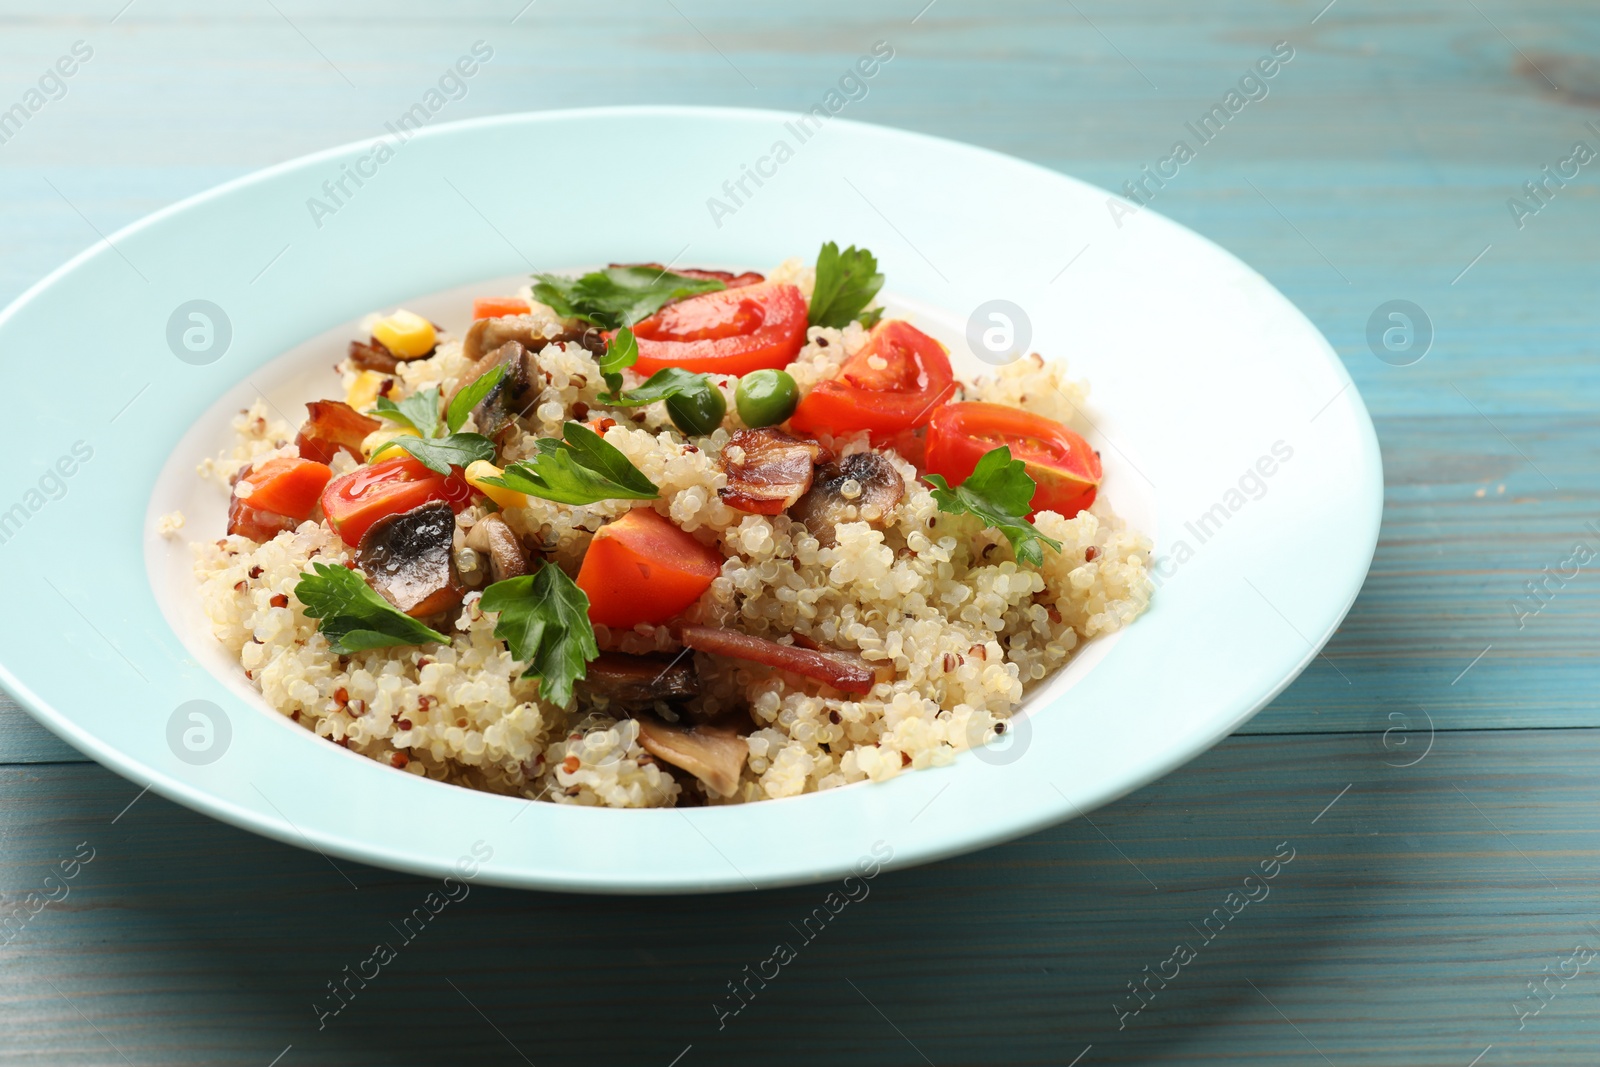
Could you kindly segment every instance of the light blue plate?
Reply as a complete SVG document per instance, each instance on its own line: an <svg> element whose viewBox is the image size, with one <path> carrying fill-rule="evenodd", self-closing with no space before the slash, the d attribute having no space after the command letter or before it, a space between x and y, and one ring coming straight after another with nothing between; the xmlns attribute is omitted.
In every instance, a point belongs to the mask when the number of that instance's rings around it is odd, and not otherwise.
<svg viewBox="0 0 1600 1067"><path fill-rule="evenodd" d="M279 840L392 868L444 876L461 857L492 853L479 877L503 885L600 892L679 892L771 887L842 876L864 857L902 867L1026 834L1105 803L1180 765L1243 723L1310 663L1355 599L1374 552L1383 495L1380 459L1370 419L1339 360L1314 327L1260 276L1219 248L1153 213L1113 211L1107 192L1009 157L943 140L835 120L801 145L781 113L636 108L510 116L431 128L380 154L366 141L274 167L164 210L85 252L26 293L0 317L12 397L7 465L0 473L0 681L46 726L100 762L176 801ZM1159 586L1151 612L1115 639L1092 642L1068 670L1034 693L1004 747L966 753L952 766L806 797L716 809L616 811L533 804L428 782L349 753L268 712L205 636L186 597L186 548L156 536L154 517L188 503L187 539L217 536L224 499L189 477L195 459L227 442L226 416L260 396L285 409L334 383L328 371L362 313L406 303L462 324L466 295L488 280L613 260L767 268L831 239L869 246L880 256L893 306L951 341L964 376L986 369L964 349L968 315L993 298L1019 304L1032 322L1032 347L1092 381L1094 437L1107 462L1106 499L1157 541ZM610 146L580 164L559 147ZM192 700L220 709L196 720Z"/></svg>

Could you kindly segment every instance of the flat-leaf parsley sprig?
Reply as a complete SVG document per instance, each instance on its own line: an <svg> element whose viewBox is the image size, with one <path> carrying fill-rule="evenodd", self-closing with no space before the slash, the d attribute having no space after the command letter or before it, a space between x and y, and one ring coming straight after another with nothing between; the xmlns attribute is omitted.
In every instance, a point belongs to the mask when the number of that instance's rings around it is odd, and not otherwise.
<svg viewBox="0 0 1600 1067"><path fill-rule="evenodd" d="M1063 544L1044 535L1027 519L1037 483L1028 475L1024 461L1012 459L1009 446L1001 446L984 454L968 477L957 487L951 488L943 477L932 473L924 477L933 487L932 495L940 511L952 514L971 514L1007 537L1018 560L1037 567L1043 564L1042 543L1060 553Z"/></svg>
<svg viewBox="0 0 1600 1067"><path fill-rule="evenodd" d="M303 574L294 592L307 616L318 620L318 630L328 639L331 652L342 655L384 647L433 643L450 644L450 639L401 611L373 590L361 574L344 566L313 562L314 573Z"/></svg>
<svg viewBox="0 0 1600 1067"><path fill-rule="evenodd" d="M855 319L870 329L882 316L882 309L865 310L885 283L884 275L878 272L875 256L869 251L851 246L841 252L836 243L831 241L822 245L816 261L813 292L809 306L808 319L809 325L842 328Z"/></svg>
<svg viewBox="0 0 1600 1067"><path fill-rule="evenodd" d="M579 318L607 329L629 326L653 314L670 301L727 288L721 280L695 278L652 267L632 266L613 266L572 279L550 274L534 274L533 296L565 318Z"/></svg>
<svg viewBox="0 0 1600 1067"><path fill-rule="evenodd" d="M534 574L507 579L487 587L479 604L483 611L499 613L493 634L506 642L514 658L529 664L521 677L539 679L540 695L551 704L564 707L572 698L573 682L586 677L587 664L600 654L588 614L589 602L585 593L554 563L546 563Z"/></svg>
<svg viewBox="0 0 1600 1067"><path fill-rule="evenodd" d="M486 483L554 502L579 506L610 499L656 499L660 489L617 449L582 423L566 422L563 428L564 441L544 437L536 442L537 453L532 459L512 464L500 476L482 479Z"/></svg>
<svg viewBox="0 0 1600 1067"><path fill-rule="evenodd" d="M441 395L438 386L420 391L396 403L385 396L378 401L374 414L416 431L421 436L400 435L389 443L406 451L431 470L447 476L453 467L464 468L474 461L495 459L496 451L494 443L482 434L459 432L472 411L500 382L508 369L502 364L492 368L458 393L448 405L442 434L439 417Z"/></svg>

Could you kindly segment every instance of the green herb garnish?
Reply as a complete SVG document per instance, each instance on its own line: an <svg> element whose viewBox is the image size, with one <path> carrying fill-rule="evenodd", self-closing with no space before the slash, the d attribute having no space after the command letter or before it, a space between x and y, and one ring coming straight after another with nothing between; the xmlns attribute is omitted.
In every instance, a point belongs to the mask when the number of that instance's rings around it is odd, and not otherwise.
<svg viewBox="0 0 1600 1067"><path fill-rule="evenodd" d="M458 432L473 410L504 378L508 367L499 363L458 393L449 404L443 428L439 421L440 390L436 387L421 391L396 403L386 398L380 399L374 413L417 431L422 437L398 436L389 443L406 451L429 469L440 474L449 475L453 467L463 468L477 460L494 460L497 451L493 442L481 434Z"/></svg>
<svg viewBox="0 0 1600 1067"><path fill-rule="evenodd" d="M500 613L494 629L495 636L506 641L513 656L530 664L521 677L539 679L541 696L553 705L564 706L571 700L574 680L585 678L587 663L600 654L588 615L589 599L558 566L546 562L535 575L512 578L488 586L479 604L483 611Z"/></svg>
<svg viewBox="0 0 1600 1067"><path fill-rule="evenodd" d="M402 436L394 438L389 443L406 451L429 469L439 474L449 475L453 467L464 468L474 461L494 459L497 453L494 443L487 437L474 433L456 433L442 438L430 439Z"/></svg>
<svg viewBox="0 0 1600 1067"><path fill-rule="evenodd" d="M809 308L809 325L842 328L857 319L868 327L874 326L882 314L882 308L863 313L884 284L884 276L877 272L877 261L870 251L851 246L841 252L836 243L830 241L822 245L816 261L814 286Z"/></svg>
<svg viewBox="0 0 1600 1067"><path fill-rule="evenodd" d="M638 346L637 341L631 329L624 327L615 334L608 343L605 353L599 358L598 365L610 393L615 394L620 390L623 382L621 371L636 364L638 356Z"/></svg>
<svg viewBox="0 0 1600 1067"><path fill-rule="evenodd" d="M446 415L446 421L449 432L453 434L458 432L473 410L488 396L504 377L508 369L506 363L499 363L487 371L466 387L460 390L450 403Z"/></svg>
<svg viewBox="0 0 1600 1067"><path fill-rule="evenodd" d="M620 393L603 394L598 399L604 403L621 407L638 407L665 400L668 412L678 429L689 435L703 436L714 432L721 423L726 411L726 399L707 374L686 371L677 367L666 367L654 374L640 387Z"/></svg>
<svg viewBox="0 0 1600 1067"><path fill-rule="evenodd" d="M430 628L396 608L375 591L359 573L343 566L314 562L315 574L304 574L296 587L295 596L303 604L306 615L319 620L318 629L329 641L331 652L342 655L383 647L432 643L449 644L450 638Z"/></svg>
<svg viewBox="0 0 1600 1067"><path fill-rule="evenodd" d="M1045 536L1025 517L1030 511L1036 483L1026 472L1026 464L1020 460L1013 460L1008 446L1001 446L988 452L980 459L972 473L954 490L938 475L925 475L926 480L935 486L932 495L941 511L953 514L971 514L1006 535L1018 560L1040 567L1043 561L1042 542L1060 553L1063 544Z"/></svg>
<svg viewBox="0 0 1600 1067"><path fill-rule="evenodd" d="M388 397L380 397L371 413L380 417L414 430L425 438L434 437L438 432L441 394L437 386L411 394L397 403Z"/></svg>
<svg viewBox="0 0 1600 1067"><path fill-rule="evenodd" d="M566 422L563 428L564 442L546 437L536 442L538 453L532 460L511 464L501 476L483 479L487 483L540 498L571 505L586 505L609 499L656 499L660 490L618 450L589 428L577 422Z"/></svg>
<svg viewBox="0 0 1600 1067"><path fill-rule="evenodd" d="M669 301L727 288L723 282L713 279L698 279L651 267L624 266L608 268L572 279L550 274L535 274L534 297L564 317L582 319L607 329L629 326L653 314Z"/></svg>

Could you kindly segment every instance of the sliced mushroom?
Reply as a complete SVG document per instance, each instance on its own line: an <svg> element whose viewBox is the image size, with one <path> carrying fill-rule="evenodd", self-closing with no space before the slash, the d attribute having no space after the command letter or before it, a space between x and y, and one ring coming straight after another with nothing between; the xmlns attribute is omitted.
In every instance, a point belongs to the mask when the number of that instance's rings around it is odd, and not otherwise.
<svg viewBox="0 0 1600 1067"><path fill-rule="evenodd" d="M653 756L694 775L718 795L729 796L736 790L749 750L748 742L731 729L704 725L687 728L666 723L652 717L641 716L637 719L640 729L639 744Z"/></svg>
<svg viewBox="0 0 1600 1067"><path fill-rule="evenodd" d="M357 551L357 563L368 576L374 589L406 614L419 618L449 610L460 604L466 591L456 570L453 550L455 515L448 503L436 502L378 520L364 533Z"/></svg>
<svg viewBox="0 0 1600 1067"><path fill-rule="evenodd" d="M582 687L589 693L622 704L648 705L660 700L675 700L696 696L701 688L691 658L635 655L607 651L589 663Z"/></svg>
<svg viewBox="0 0 1600 1067"><path fill-rule="evenodd" d="M529 562L527 553L518 537L502 517L496 514L489 514L477 522L466 536L464 542L466 547L489 559L491 581L497 582L527 574Z"/></svg>
<svg viewBox="0 0 1600 1067"><path fill-rule="evenodd" d="M462 377L450 398L498 366L506 367L504 375L472 411L478 432L492 438L508 426L515 417L523 413L527 403L526 396L534 379L537 369L532 356L520 341L508 340L478 362L474 368Z"/></svg>
<svg viewBox="0 0 1600 1067"><path fill-rule="evenodd" d="M892 680L892 674L849 654L781 644L738 631L704 626L691 625L682 627L681 640L685 645L698 651L739 659L802 675L827 684L844 692L859 694L869 693L877 681Z"/></svg>
<svg viewBox="0 0 1600 1067"><path fill-rule="evenodd" d="M815 464L831 460L833 454L817 442L796 437L772 428L736 430L722 454L721 463L728 484L718 492L724 503L737 510L758 514L779 514L802 497L811 486Z"/></svg>
<svg viewBox="0 0 1600 1067"><path fill-rule="evenodd" d="M828 463L818 467L812 488L789 510L790 517L802 523L825 546L835 542L835 527L839 522L862 520L879 525L902 500L905 490L904 478L888 459L873 450L851 454L837 463ZM847 489L854 494L846 496Z"/></svg>
<svg viewBox="0 0 1600 1067"><path fill-rule="evenodd" d="M480 361L485 354L494 352L508 341L518 341L530 352L538 352L549 344L578 342L591 352L603 352L606 345L601 331L594 327L561 331L553 336L546 336L544 332L545 320L529 315L517 315L476 320L463 338L462 354L469 360Z"/></svg>

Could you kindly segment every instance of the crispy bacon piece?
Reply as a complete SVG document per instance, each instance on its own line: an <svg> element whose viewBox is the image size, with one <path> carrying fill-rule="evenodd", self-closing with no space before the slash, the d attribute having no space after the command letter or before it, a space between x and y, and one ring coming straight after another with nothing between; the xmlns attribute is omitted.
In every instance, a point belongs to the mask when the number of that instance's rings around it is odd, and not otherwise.
<svg viewBox="0 0 1600 1067"><path fill-rule="evenodd" d="M795 673L827 684L844 692L864 695L871 691L876 681L883 680L878 670L858 658L841 653L780 644L766 639L732 630L703 626L689 625L682 628L681 639L684 645L698 651L739 659Z"/></svg>
<svg viewBox="0 0 1600 1067"><path fill-rule="evenodd" d="M349 343L348 360L353 367L359 370L371 370L386 374L394 373L400 361L379 341L373 336L368 342L353 340Z"/></svg>
<svg viewBox="0 0 1600 1067"><path fill-rule="evenodd" d="M302 458L325 464L331 463L334 456L342 449L357 459L362 459L361 444L366 437L381 427L381 421L362 414L344 402L333 400L320 400L306 404L311 417L300 429L295 442Z"/></svg>
<svg viewBox="0 0 1600 1067"><path fill-rule="evenodd" d="M704 280L719 280L725 283L727 288L738 288L763 282L765 278L762 274L754 272L746 272L736 275L730 272L689 268L666 267L658 263L639 263L637 264L609 264L612 268L638 267L665 272L670 269L673 273L688 277Z"/></svg>
<svg viewBox="0 0 1600 1067"><path fill-rule="evenodd" d="M745 429L735 432L722 454L721 465L727 477L727 486L719 490L720 497L728 506L748 513L772 515L781 513L803 496L811 487L815 465L831 461L833 453L814 441L797 438L776 429L764 428L755 430Z"/></svg>

